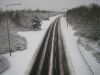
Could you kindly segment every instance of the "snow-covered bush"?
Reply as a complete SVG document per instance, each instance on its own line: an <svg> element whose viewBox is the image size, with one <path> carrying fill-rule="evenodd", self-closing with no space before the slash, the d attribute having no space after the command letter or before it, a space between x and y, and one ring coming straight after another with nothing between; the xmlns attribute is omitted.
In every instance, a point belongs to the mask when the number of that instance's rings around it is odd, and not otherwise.
<svg viewBox="0 0 100 75"><path fill-rule="evenodd" d="M1 55L0 55L0 75L1 75L1 73L2 73L7 70L10 66L10 64L6 57L5 57Z"/></svg>

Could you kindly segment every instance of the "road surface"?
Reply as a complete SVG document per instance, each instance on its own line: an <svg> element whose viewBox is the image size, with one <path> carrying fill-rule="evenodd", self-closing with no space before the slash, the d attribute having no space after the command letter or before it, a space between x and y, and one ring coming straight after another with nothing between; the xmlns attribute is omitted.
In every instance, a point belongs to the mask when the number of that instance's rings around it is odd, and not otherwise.
<svg viewBox="0 0 100 75"><path fill-rule="evenodd" d="M31 71L29 75L70 75L67 62L67 58L66 57L64 48L61 34L60 23L60 18L62 17L59 17L55 19L51 24L47 31L47 33L46 33L42 43L36 55L35 60L32 67Z"/></svg>

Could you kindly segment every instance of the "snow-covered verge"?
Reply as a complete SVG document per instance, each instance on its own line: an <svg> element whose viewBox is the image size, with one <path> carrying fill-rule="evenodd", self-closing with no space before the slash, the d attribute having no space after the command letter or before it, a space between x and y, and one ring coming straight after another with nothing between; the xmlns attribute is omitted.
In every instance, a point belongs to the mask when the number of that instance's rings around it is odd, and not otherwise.
<svg viewBox="0 0 100 75"><path fill-rule="evenodd" d="M32 62L30 61L32 61L36 51L38 48L40 44L41 43L44 36L48 28L54 19L56 19L57 16L53 17L51 17L49 21L43 21L42 24L42 28L41 29L43 30L39 31L32 31L22 32L18 32L19 35L26 38L27 42L27 49L26 50L13 53L12 52L12 56L11 56L8 54L4 54L5 57L7 57L10 63L10 67L7 71L2 74L3 75L27 75L25 73L28 71L29 67L33 66L29 64Z"/></svg>
<svg viewBox="0 0 100 75"><path fill-rule="evenodd" d="M64 17L62 17L61 20L61 29L63 37L63 40L65 45L66 53L68 61L69 68L71 73L71 75L100 75L100 64L97 64L93 57L92 57L90 53L85 50L83 50L83 47L81 47L78 45L77 44L78 37L74 36L74 32L76 31L73 31L71 26L69 24L67 28L67 23Z"/></svg>
<svg viewBox="0 0 100 75"><path fill-rule="evenodd" d="M85 46L79 43L79 45L78 45L83 55L84 55L86 61L87 61L87 63L89 63L89 65L94 74L94 75L100 75L100 54L99 53L100 53L100 51L98 49L97 45L95 45L95 43L89 42L87 43L85 42L86 41L86 39L84 39L84 44L88 46ZM88 47L90 47L89 49ZM83 41L83 40L81 39ZM98 54L99 54L99 55Z"/></svg>
<svg viewBox="0 0 100 75"><path fill-rule="evenodd" d="M92 54L95 58L98 63L100 63L100 40L94 41L94 40L89 38L85 38L81 37L78 41L79 44L85 48L85 50L86 50Z"/></svg>

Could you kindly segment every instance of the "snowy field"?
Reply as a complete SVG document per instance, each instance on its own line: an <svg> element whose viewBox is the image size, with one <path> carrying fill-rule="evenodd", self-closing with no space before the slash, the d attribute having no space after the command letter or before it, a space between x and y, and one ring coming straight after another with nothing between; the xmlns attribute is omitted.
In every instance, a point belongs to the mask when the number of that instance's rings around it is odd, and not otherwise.
<svg viewBox="0 0 100 75"><path fill-rule="evenodd" d="M8 54L4 54L5 57L7 57L10 63L10 68L1 75L26 75L26 72L28 72L28 69L33 65L30 65L32 60L33 60L33 58L37 49L42 41L43 38L48 28L52 22L57 16L53 17L52 16L49 20L45 21L42 22L42 26L41 29L43 30L39 31L34 31L22 32L18 32L19 35L25 37L27 41L27 49L26 50L13 53L12 52L12 56L11 56Z"/></svg>

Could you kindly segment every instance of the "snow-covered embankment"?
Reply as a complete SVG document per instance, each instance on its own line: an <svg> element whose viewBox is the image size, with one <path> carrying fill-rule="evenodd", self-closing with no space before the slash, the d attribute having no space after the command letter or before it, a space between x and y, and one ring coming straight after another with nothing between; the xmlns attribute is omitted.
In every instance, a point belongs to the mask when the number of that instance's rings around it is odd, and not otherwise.
<svg viewBox="0 0 100 75"><path fill-rule="evenodd" d="M67 28L67 23L64 17L62 17L61 20L61 29L63 37L63 39L66 51L67 58L68 62L69 68L71 75L93 75L90 70L85 61L83 58L83 57L78 49L76 42L78 38L74 36L74 32L70 26L69 27L69 24Z"/></svg>

